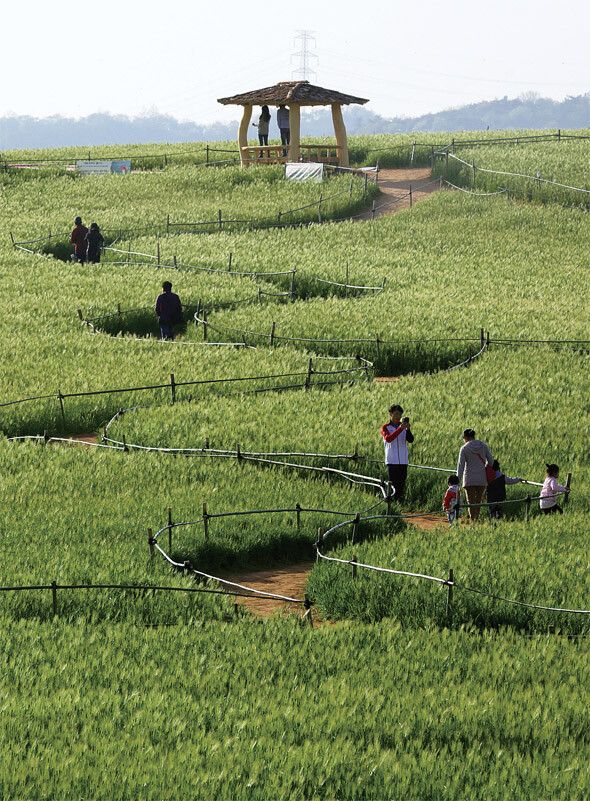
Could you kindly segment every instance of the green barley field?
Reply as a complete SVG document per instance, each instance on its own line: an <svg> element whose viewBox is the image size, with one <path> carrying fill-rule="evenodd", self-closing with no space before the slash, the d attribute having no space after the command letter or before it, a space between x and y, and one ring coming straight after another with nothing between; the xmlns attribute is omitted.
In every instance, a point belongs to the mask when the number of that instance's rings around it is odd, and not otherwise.
<svg viewBox="0 0 590 801"><path fill-rule="evenodd" d="M56 160L37 169L9 167L0 173L0 290L3 303L0 343L0 622L2 634L0 796L4 799L510 799L585 799L590 785L588 660L590 465L589 214L566 190L547 189L542 200L525 194L483 196L442 189L411 209L370 222L349 219L379 200L379 188L361 175L332 175L320 185L288 183L279 167L207 166L204 144L94 148L90 156L130 156L137 173L83 178L64 165L89 154L72 150L2 153L2 161ZM483 168L542 176L555 182L589 189L586 139L485 145L486 133L351 138L356 165L433 166L435 176L444 175L445 161L432 153L455 139L482 142L455 148L456 155ZM507 475L542 483L547 461L571 474L572 492L562 516L540 515L536 484L510 486L504 520L449 528L440 505L467 426L488 443ZM316 626L310 627L296 604L275 618L259 619L217 585L172 566L147 540L169 521L179 524L157 538L171 560L213 576L249 569L270 569L315 559L319 529L323 555L346 563L317 560L306 585ZM382 427L391 403L403 404L414 434L405 503L384 504ZM77 214L102 226L108 246L100 265L72 263L67 235ZM160 342L153 306L163 280L170 280L186 308L176 342ZM102 448L44 442L51 437L96 433ZM439 526L423 531L397 515L438 512ZM434 578L440 582L358 568L353 579L351 561ZM470 190L472 173L458 166L450 180ZM502 183L486 177L476 192L495 191ZM546 132L502 132L505 137Z"/></svg>

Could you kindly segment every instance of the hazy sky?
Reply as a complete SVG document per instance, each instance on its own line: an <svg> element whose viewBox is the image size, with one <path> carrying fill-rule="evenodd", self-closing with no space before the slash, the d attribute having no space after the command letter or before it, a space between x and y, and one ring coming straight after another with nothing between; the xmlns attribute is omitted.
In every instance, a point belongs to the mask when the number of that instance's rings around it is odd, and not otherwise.
<svg viewBox="0 0 590 801"><path fill-rule="evenodd" d="M366 107L384 116L411 116L478 101L533 92L557 99L590 91L589 3L584 0L515 0L434 2L430 0L383 0L330 2L303 0L292 2L201 2L173 0L154 6L138 0L108 0L98 3L75 3L58 0L41 6L27 0L21 5L12 1L2 12L2 26L0 115L15 114L83 116L98 111L136 115L155 109L181 119L204 123L238 118L239 109L219 106L216 99L291 79L300 62L291 55L301 48L294 40L299 29L313 30L315 41L312 83L371 99Z"/></svg>

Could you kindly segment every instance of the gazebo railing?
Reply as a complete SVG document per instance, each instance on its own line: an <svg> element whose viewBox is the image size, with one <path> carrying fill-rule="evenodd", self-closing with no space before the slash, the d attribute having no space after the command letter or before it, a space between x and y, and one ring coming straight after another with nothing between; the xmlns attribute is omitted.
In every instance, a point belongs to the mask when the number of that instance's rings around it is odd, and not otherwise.
<svg viewBox="0 0 590 801"><path fill-rule="evenodd" d="M251 162L261 164L285 163L290 160L288 155L289 147L281 145L253 146L242 147L243 158L247 164ZM337 145L315 144L300 144L301 161L331 164L340 164L341 158L341 147ZM286 151L287 155L282 154Z"/></svg>

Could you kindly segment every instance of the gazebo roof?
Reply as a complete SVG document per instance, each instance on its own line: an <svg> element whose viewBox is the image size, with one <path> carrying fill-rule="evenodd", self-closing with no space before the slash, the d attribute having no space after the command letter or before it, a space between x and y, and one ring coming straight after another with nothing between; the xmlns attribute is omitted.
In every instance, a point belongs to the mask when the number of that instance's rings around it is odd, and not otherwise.
<svg viewBox="0 0 590 801"><path fill-rule="evenodd" d="M294 103L306 106L341 104L366 104L368 100L321 87L312 85L307 81L289 81L279 83L273 86L229 97L218 99L219 104L228 105L232 104L239 105L276 105Z"/></svg>

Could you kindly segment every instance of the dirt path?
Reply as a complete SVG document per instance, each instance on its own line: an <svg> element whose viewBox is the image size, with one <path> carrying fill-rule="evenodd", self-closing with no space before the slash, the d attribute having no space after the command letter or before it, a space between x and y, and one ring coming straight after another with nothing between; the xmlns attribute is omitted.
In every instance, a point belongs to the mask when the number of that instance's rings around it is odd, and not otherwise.
<svg viewBox="0 0 590 801"><path fill-rule="evenodd" d="M440 187L439 182L431 183L418 191L414 189L432 180L430 176L431 172L430 168L412 168L410 169L383 169L379 171L379 184L382 194L376 201L377 206L403 196L412 188L412 204L419 202L427 197L433 192L438 191ZM384 215L394 213L410 206L410 197L375 211L375 218ZM356 219L365 221L372 219L372 212L370 210Z"/></svg>
<svg viewBox="0 0 590 801"><path fill-rule="evenodd" d="M271 593L299 599L303 599L308 576L315 564L315 560L277 569L227 575L223 577L229 581L256 589L262 592ZM301 616L303 612L302 606L273 599L266 599L258 601L247 599L240 599L248 611L257 615L262 618L270 616L279 612L290 612ZM407 522L425 531L431 531L447 522L438 514L426 514L413 518L409 518ZM313 610L314 625L319 622L317 612Z"/></svg>

